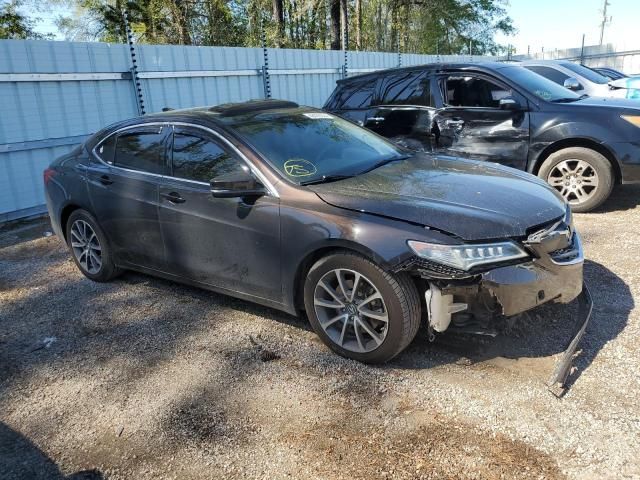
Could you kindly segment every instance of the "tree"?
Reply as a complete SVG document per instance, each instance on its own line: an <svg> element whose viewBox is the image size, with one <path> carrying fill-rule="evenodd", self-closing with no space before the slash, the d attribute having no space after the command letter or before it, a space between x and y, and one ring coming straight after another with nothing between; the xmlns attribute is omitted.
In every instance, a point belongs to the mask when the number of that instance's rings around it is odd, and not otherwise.
<svg viewBox="0 0 640 480"><path fill-rule="evenodd" d="M18 0L13 0L1 6L0 7L0 39L39 39L48 38L49 36L38 33L34 30L35 19L31 19L20 13L19 9L23 4Z"/></svg>

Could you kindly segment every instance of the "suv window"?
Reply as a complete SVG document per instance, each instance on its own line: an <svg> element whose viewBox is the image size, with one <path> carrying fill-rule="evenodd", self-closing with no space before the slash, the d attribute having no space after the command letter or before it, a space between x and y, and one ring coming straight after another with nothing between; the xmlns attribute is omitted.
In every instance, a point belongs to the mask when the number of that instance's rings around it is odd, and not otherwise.
<svg viewBox="0 0 640 480"><path fill-rule="evenodd" d="M172 172L174 177L208 183L212 179L220 175L242 171L242 161L222 147L216 142L208 138L203 134L191 131L177 130L173 137Z"/></svg>
<svg viewBox="0 0 640 480"><path fill-rule="evenodd" d="M471 76L451 76L446 79L446 85L447 103L452 106L465 107L498 108L500 99L513 95L512 90L507 87L502 86L483 78Z"/></svg>
<svg viewBox="0 0 640 480"><path fill-rule="evenodd" d="M159 174L165 173L165 133L156 129L152 131L148 130L144 131L137 130L131 131L127 131L118 135L115 148L115 165L130 169Z"/></svg>
<svg viewBox="0 0 640 480"><path fill-rule="evenodd" d="M526 68L560 85L563 85L565 80L569 78L569 76L560 71L550 67L545 66L529 65L525 65L525 69Z"/></svg>
<svg viewBox="0 0 640 480"><path fill-rule="evenodd" d="M370 107L374 95L376 82L375 78L367 81L346 85L340 93L336 103L336 108L347 109L361 109Z"/></svg>
<svg viewBox="0 0 640 480"><path fill-rule="evenodd" d="M381 92L382 104L409 105L433 106L434 104L430 90L430 81L427 72L414 72L416 71L391 75L385 78L382 85Z"/></svg>

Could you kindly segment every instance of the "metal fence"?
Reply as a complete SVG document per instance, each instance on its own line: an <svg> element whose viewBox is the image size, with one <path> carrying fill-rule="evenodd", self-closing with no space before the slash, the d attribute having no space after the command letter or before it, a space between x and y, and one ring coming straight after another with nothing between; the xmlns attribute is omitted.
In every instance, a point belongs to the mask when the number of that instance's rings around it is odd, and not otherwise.
<svg viewBox="0 0 640 480"><path fill-rule="evenodd" d="M0 222L39 213L45 211L41 174L51 160L65 153L92 133L113 122L139 114L136 80L132 73L132 59L128 45L97 43L1 40L0 48ZM161 111L165 107L178 108L225 103L265 97L268 86L272 97L291 100L307 105L321 106L341 77L395 66L450 61L481 61L490 57L435 56L392 53L352 52L329 51L280 49L138 45L135 50L140 87L146 113Z"/></svg>
<svg viewBox="0 0 640 480"><path fill-rule="evenodd" d="M538 60L546 59L544 60L558 59L576 61L590 67L609 67L614 68L628 74L640 74L640 50L636 49L630 50L620 50L611 44L606 44L563 49L551 49L534 53L530 55L522 55L514 56L514 59L523 59L530 58Z"/></svg>

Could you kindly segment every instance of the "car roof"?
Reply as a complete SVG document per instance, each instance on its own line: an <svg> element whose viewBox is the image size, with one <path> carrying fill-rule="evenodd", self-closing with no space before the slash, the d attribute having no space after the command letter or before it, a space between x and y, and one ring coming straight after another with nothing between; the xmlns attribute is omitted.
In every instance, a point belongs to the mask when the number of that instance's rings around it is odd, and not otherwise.
<svg viewBox="0 0 640 480"><path fill-rule="evenodd" d="M348 84L354 81L359 81L383 75L387 75L395 73L409 72L419 70L432 70L436 71L455 70L481 70L491 71L513 66L518 66L519 64L495 61L487 61L485 62L468 62L446 63L435 63L416 65L404 67L399 67L369 72L358 75L354 75L347 78L338 80L337 83L340 85Z"/></svg>
<svg viewBox="0 0 640 480"><path fill-rule="evenodd" d="M531 65L553 65L564 66L568 64L574 63L567 60L525 60L520 63L524 66Z"/></svg>
<svg viewBox="0 0 640 480"><path fill-rule="evenodd" d="M212 124L221 128L226 129L233 127L234 119L245 119L251 115L269 111L285 113L303 108L307 110L316 110L311 107L301 107L295 102L273 99L250 100L243 102L222 104L214 106L208 106L179 109L166 108L161 112L131 118L114 123L93 134L87 141L87 145L91 146L120 129L157 122L193 122L201 124Z"/></svg>

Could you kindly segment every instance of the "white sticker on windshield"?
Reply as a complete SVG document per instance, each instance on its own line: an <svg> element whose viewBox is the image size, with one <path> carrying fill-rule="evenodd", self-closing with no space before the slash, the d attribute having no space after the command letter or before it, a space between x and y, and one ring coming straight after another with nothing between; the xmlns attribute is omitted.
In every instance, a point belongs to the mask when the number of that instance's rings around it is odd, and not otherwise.
<svg viewBox="0 0 640 480"><path fill-rule="evenodd" d="M309 112L307 113L303 113L303 115L309 118L314 119L332 119L333 117L329 114L321 112Z"/></svg>

